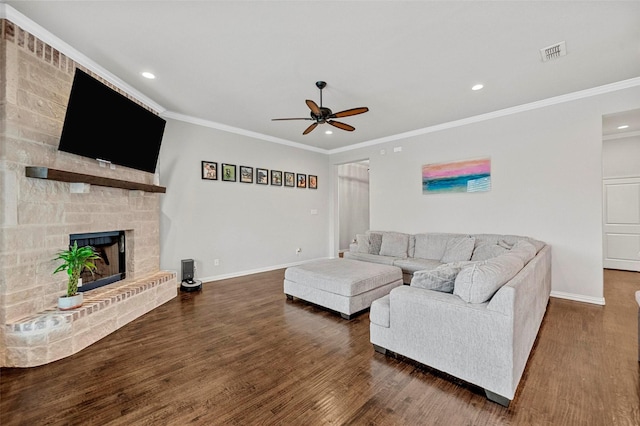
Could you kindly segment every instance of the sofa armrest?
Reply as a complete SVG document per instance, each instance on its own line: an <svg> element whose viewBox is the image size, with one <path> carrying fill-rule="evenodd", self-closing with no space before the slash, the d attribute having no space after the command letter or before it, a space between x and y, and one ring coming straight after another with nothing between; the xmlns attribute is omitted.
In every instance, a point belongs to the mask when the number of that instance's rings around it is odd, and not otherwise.
<svg viewBox="0 0 640 426"><path fill-rule="evenodd" d="M513 321L512 317L487 309L487 302L479 304L466 303L456 295L408 286L402 286L393 289L390 293L389 314L391 341L386 349L395 352L446 373L478 385L493 392L512 399L514 379L511 373L512 369ZM373 343L385 347L374 341Z"/></svg>

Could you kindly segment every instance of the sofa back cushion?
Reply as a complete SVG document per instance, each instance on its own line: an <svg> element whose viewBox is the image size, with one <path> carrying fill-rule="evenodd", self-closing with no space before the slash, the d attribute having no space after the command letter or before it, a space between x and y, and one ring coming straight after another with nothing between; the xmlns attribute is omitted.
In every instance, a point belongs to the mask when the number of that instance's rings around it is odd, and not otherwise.
<svg viewBox="0 0 640 426"><path fill-rule="evenodd" d="M492 244L499 245L503 247L508 249L512 248L515 243L520 240L525 240L533 245L536 249L536 253L542 249L546 244L546 243L529 237L516 235L494 234L473 234L472 236L476 238L476 248L483 244L487 243Z"/></svg>
<svg viewBox="0 0 640 426"><path fill-rule="evenodd" d="M498 243L488 242L476 242L476 246L472 254L471 261L482 261L490 259L496 257L509 251L509 247L505 247L505 246Z"/></svg>
<svg viewBox="0 0 640 426"><path fill-rule="evenodd" d="M519 257L520 257L524 264L526 265L529 261L535 257L537 251L534 245L528 241L523 239L516 242L513 246L508 252Z"/></svg>
<svg viewBox="0 0 640 426"><path fill-rule="evenodd" d="M475 244L475 238L467 236L459 236L450 239L447 243L444 254L440 260L443 263L447 263L463 261L467 261L471 259Z"/></svg>
<svg viewBox="0 0 640 426"><path fill-rule="evenodd" d="M414 257L419 258L438 260L445 262L441 259L455 259L448 261L469 260L473 250L472 245L468 257L464 258L468 249L468 246L464 244L458 248L458 243L464 243L469 244L469 241L463 241L464 238L468 239L469 235L464 234L446 233L424 233L415 235L415 240ZM458 251L463 248L465 251ZM449 253L446 252L449 247Z"/></svg>
<svg viewBox="0 0 640 426"><path fill-rule="evenodd" d="M487 301L507 282L512 278L524 267L524 263L522 259L518 254L508 252L494 258L472 264L461 269L461 271L457 274L454 285L454 294L459 296L464 301L470 303L483 303Z"/></svg>
<svg viewBox="0 0 640 426"><path fill-rule="evenodd" d="M385 256L389 256L403 258L407 257L409 245L409 236L408 234L393 232L384 232L382 235L382 240L379 254Z"/></svg>

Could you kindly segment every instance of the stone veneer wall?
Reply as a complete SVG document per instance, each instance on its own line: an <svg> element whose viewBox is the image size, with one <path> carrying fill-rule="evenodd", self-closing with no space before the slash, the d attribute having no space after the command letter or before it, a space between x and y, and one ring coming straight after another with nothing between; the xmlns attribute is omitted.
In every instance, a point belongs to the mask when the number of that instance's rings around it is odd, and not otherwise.
<svg viewBox="0 0 640 426"><path fill-rule="evenodd" d="M70 233L77 233L125 230L127 241L126 282L136 281L159 272L160 247L159 238L160 194L86 185L84 193L71 193L69 183L35 179L25 177L25 166L42 166L92 175L148 184L153 184L153 174L118 166L115 170L99 166L96 161L57 150L75 69L80 65L6 19L0 19L0 306L0 325L14 324L50 309L56 305L57 297L64 293L66 279L64 274L51 274L57 265L52 259L57 251L67 247ZM7 365L7 330L10 326L0 327L0 366Z"/></svg>

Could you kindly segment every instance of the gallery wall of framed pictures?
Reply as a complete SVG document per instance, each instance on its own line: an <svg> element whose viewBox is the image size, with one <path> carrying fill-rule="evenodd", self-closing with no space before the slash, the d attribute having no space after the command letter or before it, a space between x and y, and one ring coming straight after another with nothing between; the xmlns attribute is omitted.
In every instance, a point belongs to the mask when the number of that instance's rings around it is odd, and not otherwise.
<svg viewBox="0 0 640 426"><path fill-rule="evenodd" d="M217 162L209 161L201 161L201 179L206 180L236 182L265 185L314 189L318 189L318 177L315 175L262 168L224 163L220 163L220 169Z"/></svg>

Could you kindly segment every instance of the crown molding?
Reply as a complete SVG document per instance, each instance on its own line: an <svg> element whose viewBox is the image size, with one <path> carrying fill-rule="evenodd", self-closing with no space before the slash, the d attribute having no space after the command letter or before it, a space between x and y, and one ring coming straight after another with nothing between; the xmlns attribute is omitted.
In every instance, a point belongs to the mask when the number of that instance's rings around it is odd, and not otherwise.
<svg viewBox="0 0 640 426"><path fill-rule="evenodd" d="M119 78L86 56L36 23L10 6L0 2L0 17L9 20L45 43L56 49L77 63L88 69L106 80L112 84L159 113L163 112L167 109L129 85Z"/></svg>
<svg viewBox="0 0 640 426"><path fill-rule="evenodd" d="M640 86L640 77L638 77L579 91L546 99L503 109L462 119L436 125L369 141L342 148L339 148L328 151L329 154L339 153L395 141L412 137L476 123L502 117L573 101L634 87Z"/></svg>
<svg viewBox="0 0 640 426"><path fill-rule="evenodd" d="M166 111L160 115L165 118L173 119L201 126L215 129L223 131L266 141L305 150L326 154L328 154L329 150L314 147L283 139L278 138L271 136L223 124L178 113L170 111Z"/></svg>

